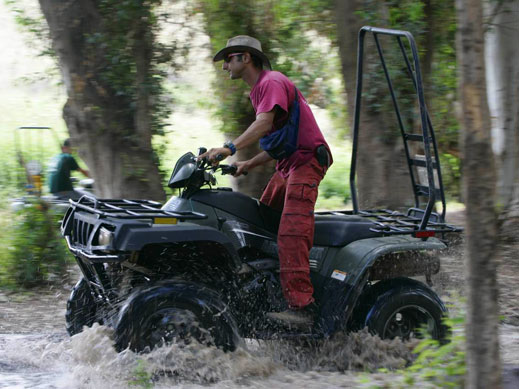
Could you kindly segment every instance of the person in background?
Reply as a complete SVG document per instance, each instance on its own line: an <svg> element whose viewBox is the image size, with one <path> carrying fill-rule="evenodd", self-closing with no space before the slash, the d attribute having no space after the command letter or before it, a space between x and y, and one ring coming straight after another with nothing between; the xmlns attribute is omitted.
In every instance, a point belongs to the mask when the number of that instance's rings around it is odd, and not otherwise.
<svg viewBox="0 0 519 389"><path fill-rule="evenodd" d="M61 146L61 153L53 158L49 164L48 173L48 177L49 191L56 197L76 200L80 198L82 194L74 190L71 178L71 171L77 170L87 177L91 177L88 171L81 168L71 154L72 148L70 139L66 139Z"/></svg>
<svg viewBox="0 0 519 389"><path fill-rule="evenodd" d="M214 164L244 148L259 141L263 151L249 160L236 162L238 176L273 159L277 160L276 171L264 191L260 201L270 207L282 212L277 241L280 264L280 278L283 294L289 307L281 312L269 312L268 317L283 324L298 326L312 325L317 311L313 296L313 286L310 279L309 252L313 245L314 229L314 209L318 193L318 187L332 161L331 152L304 97L291 80L280 72L272 71L269 59L262 51L260 42L252 37L241 35L229 39L226 46L215 55L214 62L223 60L223 70L227 71L231 79L241 79L249 85L251 101L256 113L256 120L237 139L225 143L223 147L214 148L198 157L207 158Z"/></svg>

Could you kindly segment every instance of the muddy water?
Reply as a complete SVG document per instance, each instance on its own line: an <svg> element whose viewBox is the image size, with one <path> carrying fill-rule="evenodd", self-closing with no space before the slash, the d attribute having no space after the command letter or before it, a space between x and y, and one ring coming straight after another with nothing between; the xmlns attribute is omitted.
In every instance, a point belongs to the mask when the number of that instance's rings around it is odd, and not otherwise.
<svg viewBox="0 0 519 389"><path fill-rule="evenodd" d="M373 371L381 367L392 369L404 366L411 359L410 346L397 340L385 342L366 333L339 336L315 348L285 342L261 342L247 341L244 347L233 353L228 353L194 344L187 346L172 345L154 350L151 354L140 355L127 351L118 354L112 347L112 329L97 325L71 338L65 333L63 319L66 294L60 291L42 292L26 296L0 296L0 388L126 388L130 387L185 388L219 387L236 388L248 387L263 388L291 388L295 387L320 388L388 386L397 382L401 379L390 374L374 373L366 375L363 371ZM504 363L519 366L519 328L509 324L502 324L501 329ZM366 376L371 380L365 383Z"/></svg>
<svg viewBox="0 0 519 389"><path fill-rule="evenodd" d="M128 350L118 354L112 346L111 329L100 326L95 326L71 338L65 333L64 318L67 296L73 285L69 283L51 290L44 289L25 294L0 294L0 388L126 388L130 386L144 387L151 381L154 387L227 387L290 388L297 386L320 388L349 387L359 387L357 371L372 370L382 366L391 369L403 366L411 359L410 346L398 341L384 342L365 333L358 334L348 337L343 335L323 344L317 349L291 343L246 341L245 347L233 353L224 353L220 350L201 347L195 344L182 348L177 345L160 348L147 355L138 355Z"/></svg>
<svg viewBox="0 0 519 389"><path fill-rule="evenodd" d="M315 388L355 387L359 385L355 370L381 367L394 368L404 366L410 357L409 347L400 341L384 342L367 334L358 334L348 337L344 336L324 345L318 350L292 344L249 341L234 353L225 353L217 349L204 347L194 344L186 346L172 345L159 348L148 354L139 355L127 350L119 354L112 348L111 329L97 325L71 338L63 334L9 334L0 336L0 354L2 358L0 365L0 387L71 388L126 388L132 385L151 383L157 388L176 387L281 387L290 388L296 386Z"/></svg>

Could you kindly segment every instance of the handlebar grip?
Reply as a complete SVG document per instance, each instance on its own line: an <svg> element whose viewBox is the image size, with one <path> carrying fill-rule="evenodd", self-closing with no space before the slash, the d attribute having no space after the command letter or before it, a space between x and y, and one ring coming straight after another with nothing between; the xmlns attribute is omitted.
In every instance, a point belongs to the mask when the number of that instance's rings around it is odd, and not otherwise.
<svg viewBox="0 0 519 389"><path fill-rule="evenodd" d="M222 161L224 158L225 157L221 154L217 154L215 158L217 162L218 161Z"/></svg>
<svg viewBox="0 0 519 389"><path fill-rule="evenodd" d="M227 170L228 174L234 175L236 173L237 169L238 168L234 165L230 165Z"/></svg>
<svg viewBox="0 0 519 389"><path fill-rule="evenodd" d="M198 150L198 155L201 155L205 153L206 151L207 153L207 148L203 147L200 147Z"/></svg>
<svg viewBox="0 0 519 389"><path fill-rule="evenodd" d="M231 165L229 166L230 170L230 174L234 175L235 174L237 170L237 166L235 165ZM244 171L240 174L245 175L249 174L248 173L247 171Z"/></svg>

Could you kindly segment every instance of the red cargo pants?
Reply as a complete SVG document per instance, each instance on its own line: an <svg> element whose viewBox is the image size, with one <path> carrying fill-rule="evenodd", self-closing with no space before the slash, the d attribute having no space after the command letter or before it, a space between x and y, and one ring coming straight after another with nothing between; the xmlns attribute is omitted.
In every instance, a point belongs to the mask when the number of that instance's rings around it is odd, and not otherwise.
<svg viewBox="0 0 519 389"><path fill-rule="evenodd" d="M293 170L286 180L277 172L273 175L264 191L260 201L265 204L277 210L282 210L282 214L278 232L278 254L280 262L280 279L284 296L288 303L290 308L301 308L313 302L313 287L310 279L309 252L313 245L314 229L314 208L318 193L318 187L328 168L320 165L314 156L311 161Z"/></svg>

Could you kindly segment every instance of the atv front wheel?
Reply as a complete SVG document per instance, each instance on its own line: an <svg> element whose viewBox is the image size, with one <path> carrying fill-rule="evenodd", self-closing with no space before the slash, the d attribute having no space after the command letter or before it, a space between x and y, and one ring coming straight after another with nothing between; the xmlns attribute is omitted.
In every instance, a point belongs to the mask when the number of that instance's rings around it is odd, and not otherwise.
<svg viewBox="0 0 519 389"><path fill-rule="evenodd" d="M131 296L121 311L115 330L116 347L120 352L128 347L136 352L151 351L154 347L174 342L186 344L190 343L193 339L202 344L215 346L233 352L240 340L235 323L226 306L221 300L216 292L198 284L178 281L170 284L166 282L135 294Z"/></svg>
<svg viewBox="0 0 519 389"><path fill-rule="evenodd" d="M67 332L72 336L78 333L82 332L84 326L91 327L96 322L101 323L101 320L97 318L96 314L97 308L94 298L91 293L90 289L87 282L84 278L81 278L74 287L67 302L67 310L65 315Z"/></svg>
<svg viewBox="0 0 519 389"><path fill-rule="evenodd" d="M442 322L442 318L446 312L446 309L437 295L431 290L421 283L417 283L417 285L408 284L395 287L378 296L374 304L367 315L365 324L371 332L377 334L384 339L391 339L398 337L404 340L422 337L421 328L433 338L441 340L446 336L446 327Z"/></svg>

